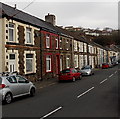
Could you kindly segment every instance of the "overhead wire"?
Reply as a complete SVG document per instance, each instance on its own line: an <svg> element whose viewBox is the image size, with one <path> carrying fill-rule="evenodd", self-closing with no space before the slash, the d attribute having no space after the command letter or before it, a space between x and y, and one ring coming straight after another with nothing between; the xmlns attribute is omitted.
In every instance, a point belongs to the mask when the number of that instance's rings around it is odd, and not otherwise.
<svg viewBox="0 0 120 119"><path fill-rule="evenodd" d="M24 10L29 7L29 6L35 2L35 0L34 0L27 5L27 6L22 9L23 10ZM19 11L15 14L14 14L11 16L9 17L14 17L15 16L21 12L23 11Z"/></svg>

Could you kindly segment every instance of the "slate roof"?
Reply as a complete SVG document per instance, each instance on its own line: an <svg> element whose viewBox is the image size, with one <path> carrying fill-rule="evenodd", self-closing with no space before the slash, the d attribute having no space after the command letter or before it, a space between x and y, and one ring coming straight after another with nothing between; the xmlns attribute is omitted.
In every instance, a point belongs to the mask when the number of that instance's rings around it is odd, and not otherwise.
<svg viewBox="0 0 120 119"><path fill-rule="evenodd" d="M47 30L54 32L56 32L54 28L52 27L50 27L49 23L46 22L36 17L24 12L19 10L7 5L0 2L0 7L2 7L2 17L7 17L9 19L13 19L24 23L29 24L42 29Z"/></svg>

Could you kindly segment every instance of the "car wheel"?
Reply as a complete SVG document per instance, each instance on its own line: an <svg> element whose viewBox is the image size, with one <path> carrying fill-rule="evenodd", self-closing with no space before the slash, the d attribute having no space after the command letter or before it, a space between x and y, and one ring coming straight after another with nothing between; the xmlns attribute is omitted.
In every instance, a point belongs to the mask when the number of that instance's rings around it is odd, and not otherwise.
<svg viewBox="0 0 120 119"><path fill-rule="evenodd" d="M75 78L74 76L72 79L72 80L74 83L76 79Z"/></svg>
<svg viewBox="0 0 120 119"><path fill-rule="evenodd" d="M11 93L7 93L5 96L4 102L8 104L10 104L12 101L12 94Z"/></svg>
<svg viewBox="0 0 120 119"><path fill-rule="evenodd" d="M30 93L31 98L32 97L35 96L35 88L31 88Z"/></svg>
<svg viewBox="0 0 120 119"><path fill-rule="evenodd" d="M82 75L80 75L79 78L80 81L82 79Z"/></svg>

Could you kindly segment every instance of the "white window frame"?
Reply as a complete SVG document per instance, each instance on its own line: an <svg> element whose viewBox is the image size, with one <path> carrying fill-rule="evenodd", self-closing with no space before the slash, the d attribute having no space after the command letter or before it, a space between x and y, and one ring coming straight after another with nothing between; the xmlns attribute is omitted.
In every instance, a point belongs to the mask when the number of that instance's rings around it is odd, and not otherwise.
<svg viewBox="0 0 120 119"><path fill-rule="evenodd" d="M75 68L78 68L78 55L74 55L74 62Z"/></svg>
<svg viewBox="0 0 120 119"><path fill-rule="evenodd" d="M52 59L51 55L46 55L46 72L51 72L52 70L52 65L51 67L52 62L51 64ZM50 64L50 66L47 70L47 65L48 67L47 62L48 60Z"/></svg>
<svg viewBox="0 0 120 119"><path fill-rule="evenodd" d="M47 34L46 37L46 48L50 48L50 35Z"/></svg>
<svg viewBox="0 0 120 119"><path fill-rule="evenodd" d="M87 52L87 45L88 44L84 43L84 52Z"/></svg>
<svg viewBox="0 0 120 119"><path fill-rule="evenodd" d="M70 68L70 57L68 55L66 58L66 68Z"/></svg>
<svg viewBox="0 0 120 119"><path fill-rule="evenodd" d="M63 65L62 67L63 63L63 56L61 54L60 59L60 71L64 70L63 69Z"/></svg>
<svg viewBox="0 0 120 119"><path fill-rule="evenodd" d="M60 44L62 43L62 40L60 38ZM60 49L62 49L61 44L60 47Z"/></svg>
<svg viewBox="0 0 120 119"><path fill-rule="evenodd" d="M33 44L32 33L32 29L27 27L26 28L26 44ZM30 35L27 35L28 34ZM28 37L29 36L31 37Z"/></svg>
<svg viewBox="0 0 120 119"><path fill-rule="evenodd" d="M84 55L85 65L87 65L87 55Z"/></svg>
<svg viewBox="0 0 120 119"><path fill-rule="evenodd" d="M55 39L56 43L56 49L59 49L59 42L58 38Z"/></svg>
<svg viewBox="0 0 120 119"><path fill-rule="evenodd" d="M69 42L67 38L66 40L66 48L67 46L66 50L69 50L68 45Z"/></svg>
<svg viewBox="0 0 120 119"><path fill-rule="evenodd" d="M79 66L81 69L84 65L83 59L83 55L79 55Z"/></svg>
<svg viewBox="0 0 120 119"><path fill-rule="evenodd" d="M83 42L80 42L80 52L83 52Z"/></svg>
<svg viewBox="0 0 120 119"><path fill-rule="evenodd" d="M9 23L8 27L9 31L8 29L9 33L8 31L9 35L8 41L11 42L15 42L15 24L11 23ZM14 39L10 40L10 30L12 30L13 34L12 38L13 36L13 38ZM10 27L10 24L14 26L12 27Z"/></svg>
<svg viewBox="0 0 120 119"><path fill-rule="evenodd" d="M77 41L74 40L74 51L77 51Z"/></svg>

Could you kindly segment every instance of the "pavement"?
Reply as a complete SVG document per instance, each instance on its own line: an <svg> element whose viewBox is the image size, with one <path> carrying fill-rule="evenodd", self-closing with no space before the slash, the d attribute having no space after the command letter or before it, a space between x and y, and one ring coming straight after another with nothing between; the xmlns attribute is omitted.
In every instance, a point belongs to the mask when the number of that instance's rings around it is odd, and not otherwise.
<svg viewBox="0 0 120 119"><path fill-rule="evenodd" d="M52 78L44 80L44 79L39 81L33 82L37 89L41 89L55 84L58 82L58 78L56 77L54 78Z"/></svg>
<svg viewBox="0 0 120 119"><path fill-rule="evenodd" d="M33 82L37 89L41 89L55 84L58 83L58 78L56 77L54 78L45 79L34 82ZM95 68L94 71L97 71L101 69L102 68Z"/></svg>

